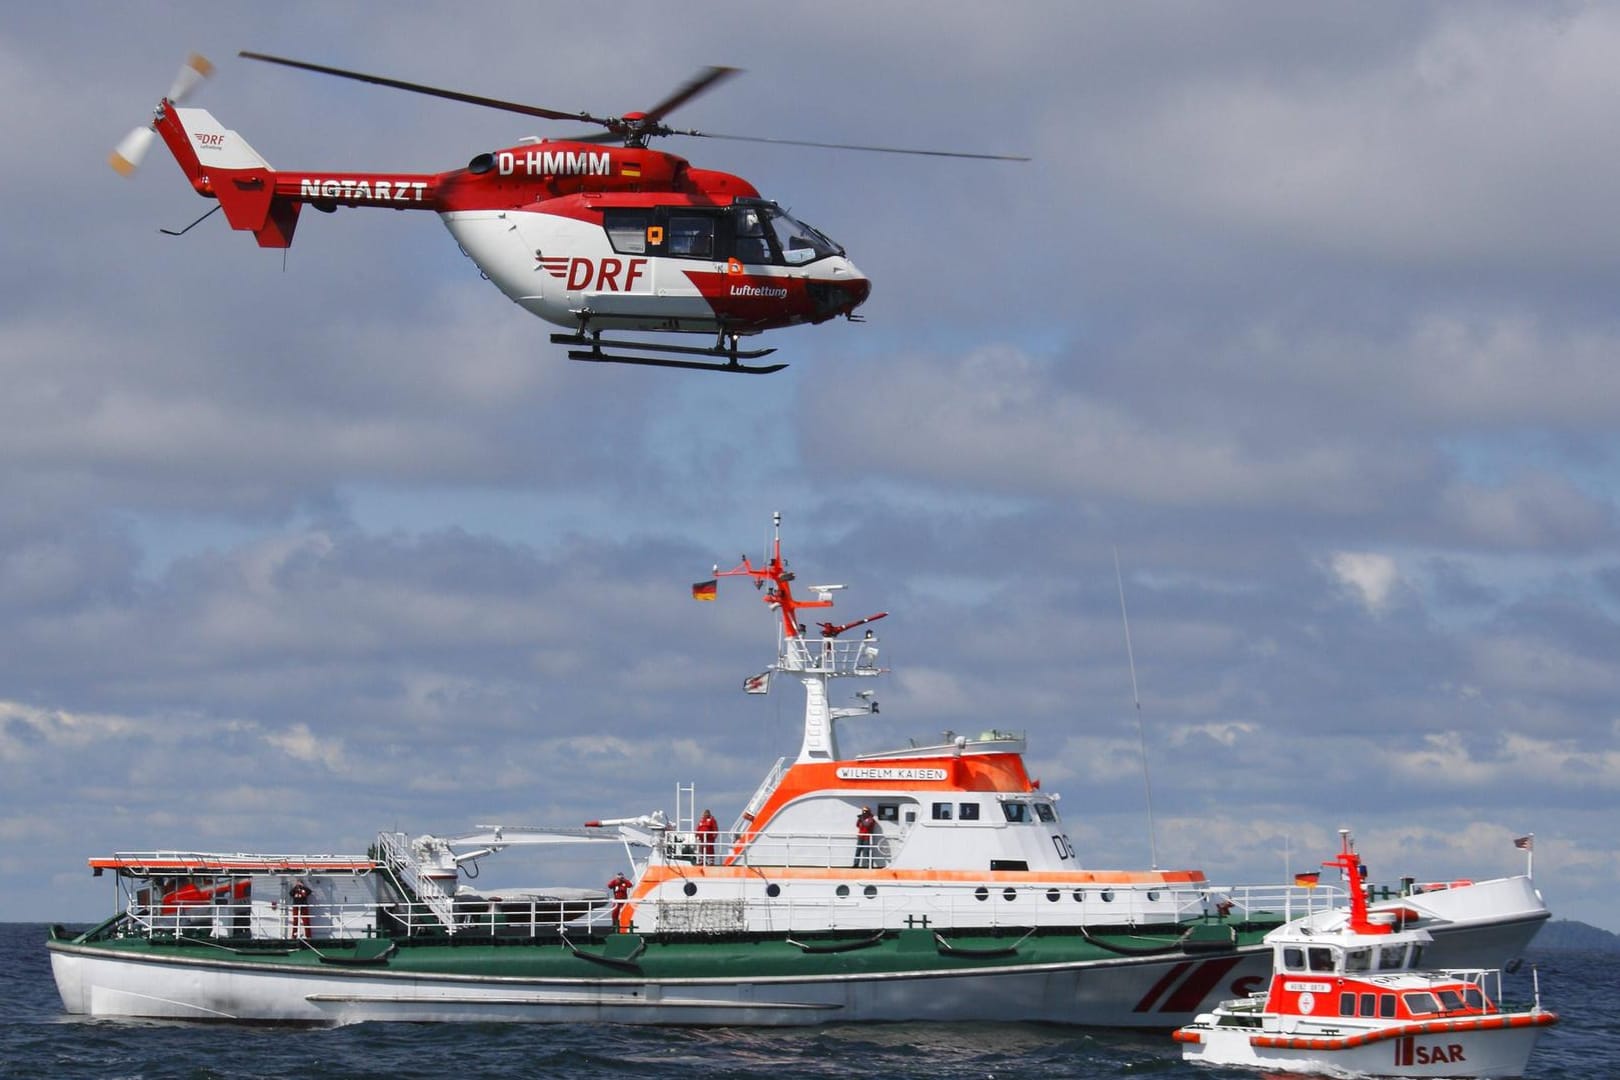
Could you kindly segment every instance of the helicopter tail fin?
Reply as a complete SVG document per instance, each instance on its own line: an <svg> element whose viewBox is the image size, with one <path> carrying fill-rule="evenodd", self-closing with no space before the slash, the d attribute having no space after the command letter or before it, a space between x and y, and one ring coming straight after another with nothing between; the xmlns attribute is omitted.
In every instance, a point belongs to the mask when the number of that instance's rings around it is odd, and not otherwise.
<svg viewBox="0 0 1620 1080"><path fill-rule="evenodd" d="M232 228L253 232L261 247L284 248L290 246L301 203L297 200L275 195L275 171L238 133L225 127L205 109L171 107L158 124L158 129L188 179L199 193L218 199Z"/></svg>

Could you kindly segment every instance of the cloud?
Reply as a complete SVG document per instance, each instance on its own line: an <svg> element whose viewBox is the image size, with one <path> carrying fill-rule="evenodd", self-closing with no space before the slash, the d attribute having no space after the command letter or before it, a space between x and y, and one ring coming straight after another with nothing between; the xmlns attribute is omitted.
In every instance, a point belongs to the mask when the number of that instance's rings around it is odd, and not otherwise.
<svg viewBox="0 0 1620 1080"><path fill-rule="evenodd" d="M1346 552L1334 552L1329 558L1329 568L1337 580L1358 599L1370 614L1381 615L1391 602L1393 592L1400 579L1397 563L1389 556L1376 553Z"/></svg>

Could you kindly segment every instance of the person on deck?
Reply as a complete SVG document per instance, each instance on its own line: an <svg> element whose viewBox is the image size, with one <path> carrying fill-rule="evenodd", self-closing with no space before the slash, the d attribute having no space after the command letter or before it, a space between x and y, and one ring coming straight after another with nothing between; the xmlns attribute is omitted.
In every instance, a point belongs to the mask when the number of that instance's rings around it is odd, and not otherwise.
<svg viewBox="0 0 1620 1080"><path fill-rule="evenodd" d="M310 930L309 906L308 902L312 894L311 888L301 879L296 879L289 890L290 908L289 912L290 926L290 938L308 938Z"/></svg>
<svg viewBox="0 0 1620 1080"><path fill-rule="evenodd" d="M697 836L699 843L699 862L703 865L714 865L718 823L710 810L706 809L697 824Z"/></svg>
<svg viewBox="0 0 1620 1080"><path fill-rule="evenodd" d="M877 825L876 820L869 807L863 806L856 819L857 844L856 849L855 868L871 868L874 864L874 842L873 838Z"/></svg>
<svg viewBox="0 0 1620 1080"><path fill-rule="evenodd" d="M620 930L620 918L633 883L620 872L607 884L607 888L614 901L611 914L612 925L615 931Z"/></svg>

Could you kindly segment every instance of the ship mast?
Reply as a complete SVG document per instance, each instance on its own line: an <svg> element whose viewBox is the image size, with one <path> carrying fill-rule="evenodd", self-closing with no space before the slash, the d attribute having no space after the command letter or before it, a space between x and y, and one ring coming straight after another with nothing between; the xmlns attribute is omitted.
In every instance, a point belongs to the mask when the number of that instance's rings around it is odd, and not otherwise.
<svg viewBox="0 0 1620 1080"><path fill-rule="evenodd" d="M870 641L840 641L837 636L846 630L886 617L886 611L842 625L821 621L819 638L809 637L799 611L834 607L832 594L846 587L842 585L814 585L804 587L816 597L802 600L793 594L794 575L781 555L780 512L774 512L772 549L764 565L754 565L745 553L736 567L724 571L714 568L715 577L750 577L763 592L762 602L779 613L777 671L796 674L805 688L806 700L803 740L797 762L840 760L834 722L843 716L863 715L875 711L875 706L844 709L829 706L829 688L832 678L849 675L876 675L875 650Z"/></svg>

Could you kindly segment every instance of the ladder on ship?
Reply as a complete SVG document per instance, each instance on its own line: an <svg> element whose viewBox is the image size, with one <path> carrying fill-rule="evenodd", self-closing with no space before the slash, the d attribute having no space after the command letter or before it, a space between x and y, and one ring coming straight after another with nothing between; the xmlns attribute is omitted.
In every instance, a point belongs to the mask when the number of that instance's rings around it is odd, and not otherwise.
<svg viewBox="0 0 1620 1080"><path fill-rule="evenodd" d="M399 881L422 903L428 907L450 934L456 931L453 900L437 883L419 872L419 866L410 851L405 833L378 833L378 847L385 864Z"/></svg>

